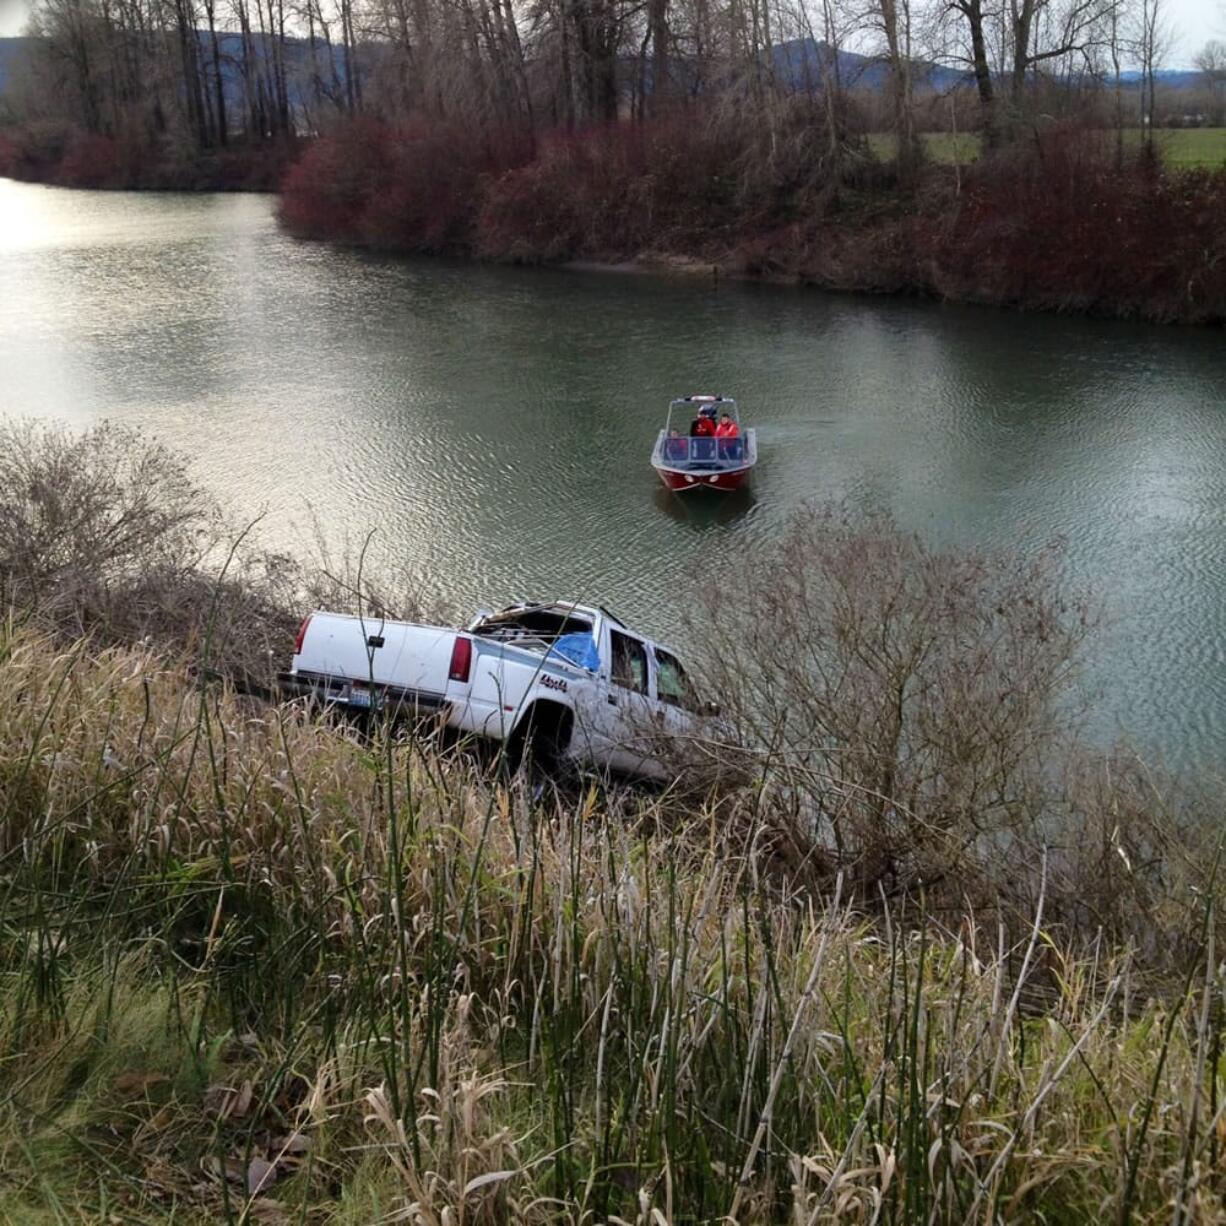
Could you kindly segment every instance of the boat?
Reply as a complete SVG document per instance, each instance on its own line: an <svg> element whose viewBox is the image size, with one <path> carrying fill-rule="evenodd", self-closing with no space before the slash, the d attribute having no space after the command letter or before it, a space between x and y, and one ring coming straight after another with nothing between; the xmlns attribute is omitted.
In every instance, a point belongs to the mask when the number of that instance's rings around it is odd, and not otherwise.
<svg viewBox="0 0 1226 1226"><path fill-rule="evenodd" d="M721 395L692 395L673 399L670 403L664 428L660 431L651 458L651 463L666 488L676 493L686 493L701 490L729 493L745 488L757 459L756 430L742 428L735 399ZM693 433L702 418L708 419L714 426L726 413L737 426L737 437L715 437L708 433Z"/></svg>

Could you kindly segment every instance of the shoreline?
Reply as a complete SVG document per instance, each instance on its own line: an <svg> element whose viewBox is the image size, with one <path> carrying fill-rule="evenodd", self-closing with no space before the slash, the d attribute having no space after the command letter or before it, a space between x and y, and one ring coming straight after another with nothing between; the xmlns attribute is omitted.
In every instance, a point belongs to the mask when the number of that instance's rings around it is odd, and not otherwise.
<svg viewBox="0 0 1226 1226"><path fill-rule="evenodd" d="M285 196L281 189L226 183L191 186L111 184L82 185L8 173L0 176L17 183L71 191L114 193L273 196L274 216L279 231L302 241L326 243L391 256L439 256L465 263L546 268L608 276L657 277L694 282L757 284L861 296L898 298L963 306L1157 325L1215 329L1226 327L1226 310L1199 318L1164 311L1156 300L1145 307L1113 300L1081 301L1072 293L1058 301L1053 293L1028 300L970 285L964 292L935 284L930 267L926 282L916 260L911 268L897 258L906 235L887 231L886 224L820 226L807 234L802 245L821 248L815 263L806 261L797 246L784 242L777 252L766 250L761 262L796 263L791 267L747 268L745 252L730 248L715 256L698 256L653 248L628 257L527 258L478 252L463 243L445 250L417 251L388 243L337 234L321 235L299 232L281 215ZM881 259L873 248L884 240L894 260ZM756 241L769 248L769 241L748 234L741 240L747 247Z"/></svg>

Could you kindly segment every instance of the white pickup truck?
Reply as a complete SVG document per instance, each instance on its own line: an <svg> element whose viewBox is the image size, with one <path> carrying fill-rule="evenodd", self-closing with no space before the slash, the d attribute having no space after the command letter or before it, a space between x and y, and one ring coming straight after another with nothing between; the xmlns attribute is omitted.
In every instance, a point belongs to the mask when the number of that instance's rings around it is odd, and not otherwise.
<svg viewBox="0 0 1226 1226"><path fill-rule="evenodd" d="M565 764L660 781L676 774L679 754L719 732L716 707L701 703L675 654L629 628L605 609L574 603L517 604L495 614L481 613L465 631L318 611L305 618L298 632L291 670L280 677L283 690L308 694L341 708L434 716L455 731L506 743L515 763L529 745L536 759L549 766Z"/></svg>

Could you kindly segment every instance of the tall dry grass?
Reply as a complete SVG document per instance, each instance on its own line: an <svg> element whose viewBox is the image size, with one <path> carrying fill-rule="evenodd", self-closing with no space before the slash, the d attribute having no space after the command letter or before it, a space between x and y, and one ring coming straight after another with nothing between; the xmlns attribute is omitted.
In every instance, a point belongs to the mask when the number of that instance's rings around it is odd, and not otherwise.
<svg viewBox="0 0 1226 1226"><path fill-rule="evenodd" d="M1210 1221L1222 1214L1221 986L1211 902L1202 906L1194 960L1163 996L1148 997L1127 952L1107 946L1073 957L1049 933L1043 896L1019 941L990 926L947 926L926 911L922 892L869 920L849 906L846 881L799 889L764 856L760 831L726 819L717 802L662 822L663 799L632 798L616 809L595 793L540 806L411 739L312 723L298 707L259 708L223 689L199 689L177 664L149 650L66 648L30 629L8 625L0 637L0 1149L0 1214L12 1220L345 1221L471 1222Z"/></svg>
<svg viewBox="0 0 1226 1226"><path fill-rule="evenodd" d="M1082 632L1080 614L1045 568L935 553L888 526L809 516L784 535L734 602L709 611L718 691L743 744L721 748L711 787L646 796L599 787L544 794L498 780L414 728L355 728L234 693L225 677L250 685L256 663L233 642L285 645L301 594L376 601L362 574L326 564L316 586L271 570L245 538L231 546L173 458L127 434L44 431L9 432L0 493L0 584L11 611L0 625L0 1220L323 1222L1207 1221L1223 1216L1221 893L1211 818L1131 759L1071 752L1061 697Z"/></svg>

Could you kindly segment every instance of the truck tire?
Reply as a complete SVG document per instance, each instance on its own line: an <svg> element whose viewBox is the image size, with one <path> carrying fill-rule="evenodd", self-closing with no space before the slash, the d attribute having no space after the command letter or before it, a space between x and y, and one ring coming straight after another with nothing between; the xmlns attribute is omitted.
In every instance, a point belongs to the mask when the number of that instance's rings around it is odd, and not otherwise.
<svg viewBox="0 0 1226 1226"><path fill-rule="evenodd" d="M505 744L503 762L509 775L523 768L555 776L562 770L573 729L573 711L560 704L542 700L531 704L522 716Z"/></svg>

